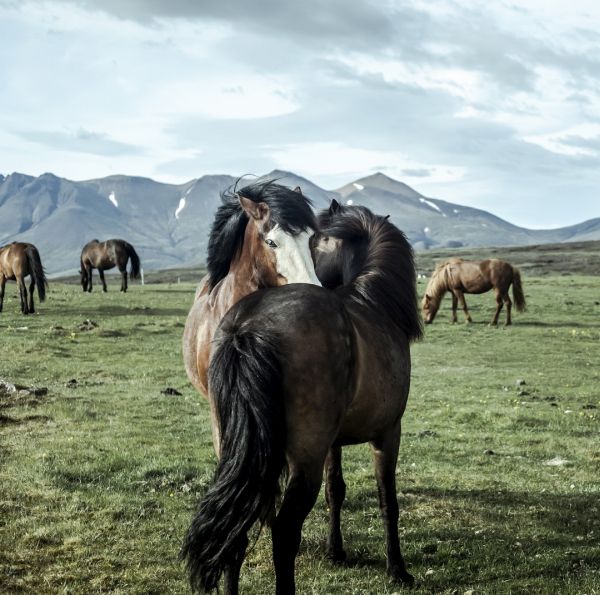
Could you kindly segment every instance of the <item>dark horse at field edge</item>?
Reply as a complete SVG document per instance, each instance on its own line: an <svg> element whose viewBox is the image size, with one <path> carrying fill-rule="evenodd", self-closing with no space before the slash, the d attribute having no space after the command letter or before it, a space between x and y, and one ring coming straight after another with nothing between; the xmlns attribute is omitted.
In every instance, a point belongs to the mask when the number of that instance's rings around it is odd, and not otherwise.
<svg viewBox="0 0 600 595"><path fill-rule="evenodd" d="M395 475L403 416L410 386L410 343L422 334L417 302L413 253L403 233L383 217L377 216L364 207L345 207L333 201L330 209L319 216L319 230L312 242L317 274L324 286L294 284L253 292L229 309L217 330L208 373L209 396L219 431L219 459L214 482L202 500L185 539L181 553L187 562L192 588L205 591L215 589L224 572L226 594L237 594L240 569L248 543L248 532L255 523L271 522L277 595L295 593L294 567L304 520L314 505L326 470L326 494L330 509L329 555L336 560L344 559L339 513L346 493L341 468L341 446L369 442L373 451L380 508L386 533L388 574L397 582L412 583L400 550ZM275 510L281 475L287 479L281 505Z"/></svg>
<svg viewBox="0 0 600 595"><path fill-rule="evenodd" d="M92 292L92 269L97 268L103 287L103 292L108 291L103 271L117 267L121 274L121 291L126 292L128 288L127 262L131 259L131 268L130 275L133 280L140 277L140 260L133 246L129 243L120 239L112 239L101 242L95 239L86 244L82 251L80 259L80 268L81 284L84 292Z"/></svg>
<svg viewBox="0 0 600 595"><path fill-rule="evenodd" d="M5 292L6 280L16 280L19 290L21 310L24 315L35 313L34 302L34 290L37 286L38 296L41 303L45 300L47 281L38 250L34 245L29 243L14 242L0 248L0 312L2 311ZM29 296L24 278L30 275Z"/></svg>
<svg viewBox="0 0 600 595"><path fill-rule="evenodd" d="M452 322L457 323L457 306L459 301L464 311L466 322L472 322L464 296L465 293L474 294L480 294L495 289L496 309L490 325L496 326L504 303L506 307L506 325L512 325L511 311L512 302L509 296L509 289L512 283L514 302L518 312L524 311L526 307L526 302L522 287L520 271L505 261L494 259L490 259L478 261L472 261L455 258L438 264L428 283L422 303L423 320L427 324L432 323L435 317L446 292L450 291L452 295Z"/></svg>

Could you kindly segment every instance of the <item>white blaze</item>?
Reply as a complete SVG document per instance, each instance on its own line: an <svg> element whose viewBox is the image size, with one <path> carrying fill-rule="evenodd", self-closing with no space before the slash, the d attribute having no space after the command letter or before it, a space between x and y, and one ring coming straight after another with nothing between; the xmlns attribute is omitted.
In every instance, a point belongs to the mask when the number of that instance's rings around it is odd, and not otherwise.
<svg viewBox="0 0 600 595"><path fill-rule="evenodd" d="M275 226L271 231L266 234L266 239L270 239L278 245L273 249L276 259L278 273L287 279L288 283L305 283L321 285L316 275L309 245L309 241L312 235L313 231L302 232L296 235L286 234L279 226Z"/></svg>
<svg viewBox="0 0 600 595"><path fill-rule="evenodd" d="M114 206L118 208L118 204L115 193L116 192L112 191L109 196L108 198L112 203Z"/></svg>
<svg viewBox="0 0 600 595"><path fill-rule="evenodd" d="M353 183L353 186L359 190L363 190L364 188L364 186L358 183Z"/></svg>

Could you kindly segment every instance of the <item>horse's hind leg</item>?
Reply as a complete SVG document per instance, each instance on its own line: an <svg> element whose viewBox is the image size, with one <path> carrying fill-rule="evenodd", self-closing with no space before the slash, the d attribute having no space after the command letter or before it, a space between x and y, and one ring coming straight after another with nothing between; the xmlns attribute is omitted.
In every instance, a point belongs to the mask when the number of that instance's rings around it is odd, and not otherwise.
<svg viewBox="0 0 600 595"><path fill-rule="evenodd" d="M503 300L506 306L506 311L507 315L506 320L506 326L508 326L512 324L511 314L512 306L512 302L507 291L503 297Z"/></svg>
<svg viewBox="0 0 600 595"><path fill-rule="evenodd" d="M35 313L34 304L34 299L35 281L32 276L32 279L29 286L29 312L31 313Z"/></svg>
<svg viewBox="0 0 600 595"><path fill-rule="evenodd" d="M121 270L122 282L121 287L121 291L123 292L127 292L128 286L128 275L126 270Z"/></svg>
<svg viewBox="0 0 600 595"><path fill-rule="evenodd" d="M495 291L496 309L492 320L490 324L492 326L497 326L498 320L503 304L503 298L501 293L497 288Z"/></svg>
<svg viewBox="0 0 600 595"><path fill-rule="evenodd" d="M290 470L290 475L281 507L272 527L273 555L276 577L276 595L293 595L295 591L294 567L301 539L301 533L303 522L315 503L321 483L323 471L323 463L312 472Z"/></svg>
<svg viewBox="0 0 600 595"><path fill-rule="evenodd" d="M400 422L397 426L381 438L372 442L378 493L380 510L386 534L387 556L387 572L394 581L411 584L415 581L412 575L407 571L400 547L398 529L399 510L396 489L395 475L400 439Z"/></svg>
<svg viewBox="0 0 600 595"><path fill-rule="evenodd" d="M330 559L336 562L342 562L346 560L346 554L343 548L343 540L340 525L341 510L346 494L346 485L343 478L341 461L342 457L341 447L332 447L329 452L325 463L326 477L326 485L325 494L330 513L329 516L329 533L327 545L327 553Z"/></svg>
<svg viewBox="0 0 600 595"><path fill-rule="evenodd" d="M246 550L248 543L248 539L245 538L238 551L232 563L224 570L224 595L238 595L239 591L239 579L241 567L244 559Z"/></svg>
<svg viewBox="0 0 600 595"><path fill-rule="evenodd" d="M102 283L103 291L103 292L107 292L107 287L104 275L104 271L102 269L98 269L98 272Z"/></svg>
<svg viewBox="0 0 600 595"><path fill-rule="evenodd" d="M29 314L28 300L27 291L26 285L23 277L18 277L17 282L19 290L21 307L21 312L25 315Z"/></svg>

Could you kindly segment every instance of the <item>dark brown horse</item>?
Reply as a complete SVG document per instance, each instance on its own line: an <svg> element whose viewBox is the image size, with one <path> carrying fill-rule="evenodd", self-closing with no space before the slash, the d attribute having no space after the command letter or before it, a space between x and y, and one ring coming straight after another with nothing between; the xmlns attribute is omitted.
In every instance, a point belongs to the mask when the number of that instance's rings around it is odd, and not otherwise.
<svg viewBox="0 0 600 595"><path fill-rule="evenodd" d="M506 325L512 324L511 316L512 302L509 296L509 289L512 283L513 289L513 299L518 312L525 311L526 303L522 288L520 271L505 261L494 259L475 261L469 261L458 258L454 258L439 264L433 273L428 283L422 303L423 319L426 324L432 323L440 306L442 299L447 291L452 292L452 322L457 323L457 306L459 301L463 309L467 323L472 321L464 297L464 293L479 294L495 289L496 309L490 325L496 326L502 306L506 303Z"/></svg>
<svg viewBox="0 0 600 595"><path fill-rule="evenodd" d="M261 288L278 286L288 283L318 283L310 253L309 240L316 228L316 222L309 200L302 195L299 188L292 190L271 181L247 186L237 192L224 193L210 233L207 262L208 274L200 283L195 300L186 322L183 340L183 353L186 370L190 381L203 395L208 396L207 375L213 336L217 326L229 308L243 297Z"/></svg>
<svg viewBox="0 0 600 595"><path fill-rule="evenodd" d="M0 312L2 312L6 280L16 280L19 289L21 308L22 313L26 315L35 312L33 294L37 286L39 301L44 302L47 282L38 250L34 245L29 243L14 242L0 248ZM30 275L29 296L24 278Z"/></svg>
<svg viewBox="0 0 600 595"><path fill-rule="evenodd" d="M128 288L127 262L131 259L131 268L130 275L132 279L137 279L140 274L140 260L133 246L124 240L118 239L112 239L102 242L95 239L85 245L82 251L80 261L80 272L83 291L92 292L92 269L97 268L103 287L103 292L108 291L104 276L104 271L117 267L121 274L121 291L126 292Z"/></svg>
<svg viewBox="0 0 600 595"><path fill-rule="evenodd" d="M220 458L213 485L209 488L187 533L182 552L187 562L193 588L209 591L217 587L221 574L225 572L225 592L238 593L239 573L248 542L247 533L254 524L271 520L277 595L295 593L294 563L299 547L303 522L316 500L327 461L327 495L332 511L330 553L343 558L338 516L344 496L340 451L342 445L369 442L373 449L380 506L387 539L387 569L394 581L412 583L400 551L395 474L400 438L400 426L410 387L410 341L421 336L412 251L404 235L385 218L376 216L363 207L341 207L335 202L319 219L320 234L313 241L317 272L325 287L344 285L334 290L307 284L294 284L254 292L235 304L226 314L217 331L208 374L209 393L219 431ZM279 511L275 514L278 481L285 470L286 485Z"/></svg>

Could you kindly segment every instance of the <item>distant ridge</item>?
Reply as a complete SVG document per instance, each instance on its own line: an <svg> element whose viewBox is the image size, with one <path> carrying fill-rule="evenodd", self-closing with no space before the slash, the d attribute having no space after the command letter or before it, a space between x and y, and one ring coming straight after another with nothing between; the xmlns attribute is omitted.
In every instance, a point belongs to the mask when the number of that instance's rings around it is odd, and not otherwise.
<svg viewBox="0 0 600 595"><path fill-rule="evenodd" d="M14 173L7 176L0 174L0 246L15 240L34 242L41 252L44 265L50 274L69 274L77 271L81 247L92 238L123 237L136 246L146 270L199 265L204 262L209 229L223 190L232 187L239 178L228 175L206 175L181 184L167 184L141 177L118 175L82 181L73 181L47 173L37 177ZM404 231L417 250L486 246L518 246L556 242L600 240L600 217L576 225L552 230L532 230L516 226L488 212L424 196L409 186L378 172L351 182L334 191L325 190L307 179L290 172L275 170L257 179L275 179L290 187L299 186L305 195L311 198L316 209L326 208L333 197L346 204L363 204L377 213L390 215L393 222ZM255 181L256 177L247 177L238 183L242 185Z"/></svg>

